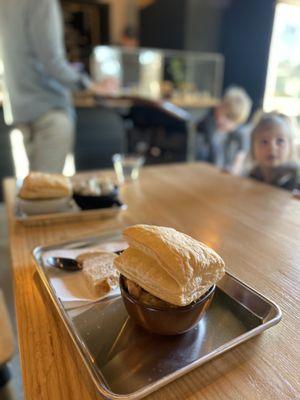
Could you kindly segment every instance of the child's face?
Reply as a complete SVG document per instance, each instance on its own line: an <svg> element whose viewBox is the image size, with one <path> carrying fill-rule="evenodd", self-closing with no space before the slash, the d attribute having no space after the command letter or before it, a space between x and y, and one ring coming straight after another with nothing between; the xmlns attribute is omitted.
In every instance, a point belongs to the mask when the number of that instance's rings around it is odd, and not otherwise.
<svg viewBox="0 0 300 400"><path fill-rule="evenodd" d="M286 162L289 158L291 149L290 144L288 139L288 135L283 127L279 126L275 126L257 133L257 135L254 141L254 157L260 166L267 167L277 167L281 165Z"/></svg>
<svg viewBox="0 0 300 400"><path fill-rule="evenodd" d="M234 131L237 127L237 126L236 122L232 119L231 112L228 108L221 104L215 110L215 120L216 126L218 131L222 133L226 133Z"/></svg>

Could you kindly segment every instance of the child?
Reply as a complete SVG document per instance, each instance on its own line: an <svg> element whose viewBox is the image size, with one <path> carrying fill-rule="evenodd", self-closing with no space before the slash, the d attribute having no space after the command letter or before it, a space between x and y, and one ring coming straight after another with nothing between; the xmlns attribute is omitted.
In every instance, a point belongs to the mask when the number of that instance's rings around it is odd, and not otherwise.
<svg viewBox="0 0 300 400"><path fill-rule="evenodd" d="M294 150L292 130L290 122L286 116L272 112L263 114L253 129L251 136L251 148L250 155L255 165L249 175L251 178L283 188L291 191L300 187L300 174L299 165L293 161Z"/></svg>
<svg viewBox="0 0 300 400"><path fill-rule="evenodd" d="M238 129L241 125L245 123L249 116L252 104L251 99L243 89L238 87L232 87L226 90L221 103L212 110L197 126L197 135L196 142L197 150L196 159L210 162L221 168L232 169L236 169L235 165L237 160L239 165L243 164L242 159L246 158L249 148L249 132L245 129Z"/></svg>

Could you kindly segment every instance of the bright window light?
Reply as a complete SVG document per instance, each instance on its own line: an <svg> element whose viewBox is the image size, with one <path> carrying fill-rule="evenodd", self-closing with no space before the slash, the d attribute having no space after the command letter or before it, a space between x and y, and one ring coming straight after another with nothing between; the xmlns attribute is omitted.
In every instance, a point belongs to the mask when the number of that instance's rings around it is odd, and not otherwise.
<svg viewBox="0 0 300 400"><path fill-rule="evenodd" d="M65 165L64 164L63 174L66 176L72 176L74 175L76 171L75 168L74 155L72 154L68 154L66 158Z"/></svg>
<svg viewBox="0 0 300 400"><path fill-rule="evenodd" d="M28 158L27 157L24 145L22 132L21 131L17 129L13 129L10 133L10 140L11 144L12 152L15 168L15 174L18 179L22 179L28 174L29 168Z"/></svg>
<svg viewBox="0 0 300 400"><path fill-rule="evenodd" d="M300 116L300 5L284 3L280 2L276 7L270 52L266 88L264 102L264 110L269 111L276 110L291 116Z"/></svg>

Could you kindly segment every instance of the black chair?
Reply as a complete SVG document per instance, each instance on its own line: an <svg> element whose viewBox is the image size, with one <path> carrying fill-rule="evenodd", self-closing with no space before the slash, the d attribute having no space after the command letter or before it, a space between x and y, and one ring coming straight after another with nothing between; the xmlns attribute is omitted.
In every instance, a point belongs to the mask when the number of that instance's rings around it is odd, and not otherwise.
<svg viewBox="0 0 300 400"><path fill-rule="evenodd" d="M9 369L6 363L12 358L14 350L14 343L12 327L6 306L3 293L0 288L0 313L1 317L0 322L0 389L6 385L10 378L11 374Z"/></svg>
<svg viewBox="0 0 300 400"><path fill-rule="evenodd" d="M3 112L2 108L0 106L0 182L1 180L0 189L0 201L4 200L3 199L3 192L2 181L5 177L14 175L13 161L10 142L10 135L9 137L10 132L9 128L5 125L4 121Z"/></svg>
<svg viewBox="0 0 300 400"><path fill-rule="evenodd" d="M137 103L132 106L127 118L132 121L133 128L128 131L128 147L130 152L139 152L139 147L143 144L146 149L146 157L147 163L159 163L185 161L187 154L187 139L188 135L187 130L187 116L182 117L174 113L155 103L149 104Z"/></svg>
<svg viewBox="0 0 300 400"><path fill-rule="evenodd" d="M82 108L77 108L77 127L75 149L74 154L76 171L84 170L112 168L112 155L116 153L122 153L125 149L125 132L122 119L119 115L112 110L102 107L86 107Z"/></svg>

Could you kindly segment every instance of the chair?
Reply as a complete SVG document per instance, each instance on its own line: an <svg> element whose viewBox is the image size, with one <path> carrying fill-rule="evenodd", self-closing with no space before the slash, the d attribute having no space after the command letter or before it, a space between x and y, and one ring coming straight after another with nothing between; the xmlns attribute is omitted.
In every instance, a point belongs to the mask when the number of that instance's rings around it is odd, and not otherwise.
<svg viewBox="0 0 300 400"><path fill-rule="evenodd" d="M77 109L77 130L74 157L76 170L86 170L108 168L112 167L112 155L116 153L120 153L124 152L125 146L125 132L122 119L119 115L112 110L102 107L83 107Z"/></svg>
<svg viewBox="0 0 300 400"><path fill-rule="evenodd" d="M14 174L13 160L11 151L10 138L9 134L10 134L9 128L4 123L3 111L0 107L0 179L1 183L4 177L11 176ZM2 201L3 197L2 184L0 184L0 201Z"/></svg>
<svg viewBox="0 0 300 400"><path fill-rule="evenodd" d="M127 118L131 120L133 124L133 128L128 131L128 147L131 152L137 152L142 143L147 149L147 163L186 161L187 156L188 122L188 116L184 114L183 116L175 113L173 109L165 109L164 106L154 102L142 103L137 102L131 108Z"/></svg>
<svg viewBox="0 0 300 400"><path fill-rule="evenodd" d="M4 386L10 378L10 374L8 368L6 364L11 358L13 354L14 349L12 328L10 322L7 309L5 305L4 297L2 292L0 289L0 316L1 314L0 323L0 388Z"/></svg>

